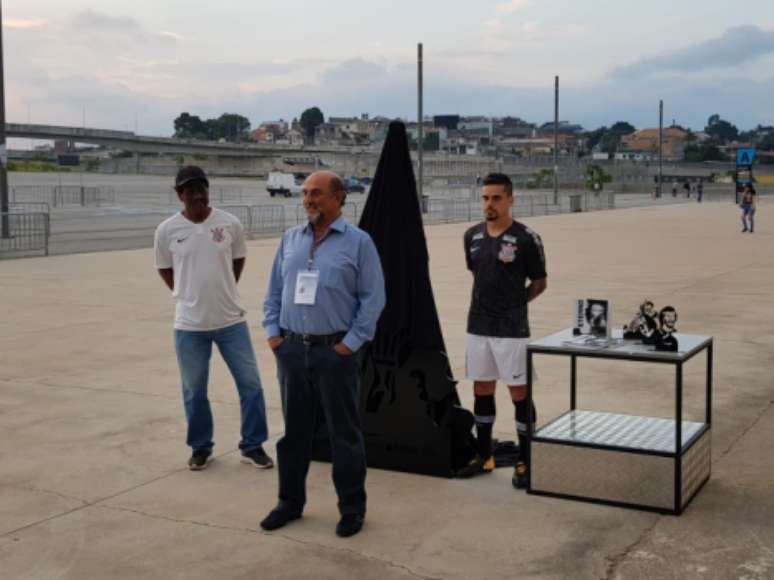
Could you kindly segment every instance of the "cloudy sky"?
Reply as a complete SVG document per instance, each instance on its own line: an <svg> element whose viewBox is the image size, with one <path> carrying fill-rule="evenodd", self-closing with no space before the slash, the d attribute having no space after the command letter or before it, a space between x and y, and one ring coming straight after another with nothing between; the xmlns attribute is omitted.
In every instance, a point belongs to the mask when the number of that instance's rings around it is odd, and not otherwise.
<svg viewBox="0 0 774 580"><path fill-rule="evenodd" d="M243 114L256 126L262 120L297 117L304 108L318 105L326 115L347 116L365 113L416 119L416 42L424 42L426 114L515 115L539 123L553 118L553 75L561 76L561 117L591 128L625 119L640 127L657 125L658 99L665 99L665 118L700 130L714 112L744 128L774 123L774 1L768 0L542 0L157 0L2 0L7 118L12 121L72 125L93 127L135 130L145 134L169 135L173 120L182 110L208 118L227 111Z"/></svg>

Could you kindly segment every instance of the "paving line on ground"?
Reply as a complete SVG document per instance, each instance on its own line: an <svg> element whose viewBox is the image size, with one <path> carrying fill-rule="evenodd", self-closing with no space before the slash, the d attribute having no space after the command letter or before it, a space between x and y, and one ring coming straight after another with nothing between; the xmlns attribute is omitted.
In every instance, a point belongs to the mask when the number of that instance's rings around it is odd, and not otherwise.
<svg viewBox="0 0 774 580"><path fill-rule="evenodd" d="M92 501L84 500L80 498L67 496L61 496L74 500L83 502L85 504L25 525L15 529L0 534L0 538L4 538L27 530L34 527L91 507L97 507L102 508L110 506L101 506L100 504L137 490L149 485L189 470L186 466L163 474L146 481L104 497ZM240 449L233 449L215 456L215 458L222 458L232 454L237 453ZM270 443L284 435L284 431L268 439L265 443ZM24 489L21 485L16 487ZM57 493L55 492L47 491L47 493ZM153 516L145 513L149 517Z"/></svg>

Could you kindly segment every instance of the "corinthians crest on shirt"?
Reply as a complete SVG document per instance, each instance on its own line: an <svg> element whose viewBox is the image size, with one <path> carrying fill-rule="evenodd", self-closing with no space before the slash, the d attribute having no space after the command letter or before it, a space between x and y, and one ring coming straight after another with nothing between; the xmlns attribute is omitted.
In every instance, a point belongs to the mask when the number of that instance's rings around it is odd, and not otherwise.
<svg viewBox="0 0 774 580"><path fill-rule="evenodd" d="M211 229L212 238L214 242L218 243L222 242L225 238L224 232L224 228L220 227L216 227Z"/></svg>
<svg viewBox="0 0 774 580"><path fill-rule="evenodd" d="M518 249L516 243L506 242L502 242L501 245L500 250L498 254L498 259L504 263L509 263L513 262L515 258L515 254Z"/></svg>

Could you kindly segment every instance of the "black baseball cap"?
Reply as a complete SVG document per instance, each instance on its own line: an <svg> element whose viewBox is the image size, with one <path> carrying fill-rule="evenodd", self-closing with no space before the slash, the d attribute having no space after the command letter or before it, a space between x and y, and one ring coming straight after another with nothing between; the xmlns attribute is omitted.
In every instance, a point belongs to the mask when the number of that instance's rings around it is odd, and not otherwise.
<svg viewBox="0 0 774 580"><path fill-rule="evenodd" d="M201 180L209 187L209 182L205 173L204 170L197 166L189 165L181 168L178 172L175 181L175 189L179 188L192 181Z"/></svg>

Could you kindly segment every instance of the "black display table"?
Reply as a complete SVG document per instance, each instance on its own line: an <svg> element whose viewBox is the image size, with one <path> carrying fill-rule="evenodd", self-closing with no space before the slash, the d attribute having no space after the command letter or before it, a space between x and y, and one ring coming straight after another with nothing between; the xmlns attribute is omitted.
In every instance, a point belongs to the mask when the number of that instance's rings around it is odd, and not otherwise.
<svg viewBox="0 0 774 580"><path fill-rule="evenodd" d="M679 344L679 352L657 352L650 346L633 341L620 341L620 332L610 347L598 348L567 344L573 337L571 328L529 343L527 350L527 368L530 404L532 398L533 356L537 354L570 356L570 409L535 431L530 427L531 447L528 493L629 507L679 515L708 480L711 472L711 427L713 340L707 336L675 334ZM675 365L675 401L674 418L660 418L577 409L577 363L580 358L613 359ZM706 350L705 422L683 421L683 364Z"/></svg>

